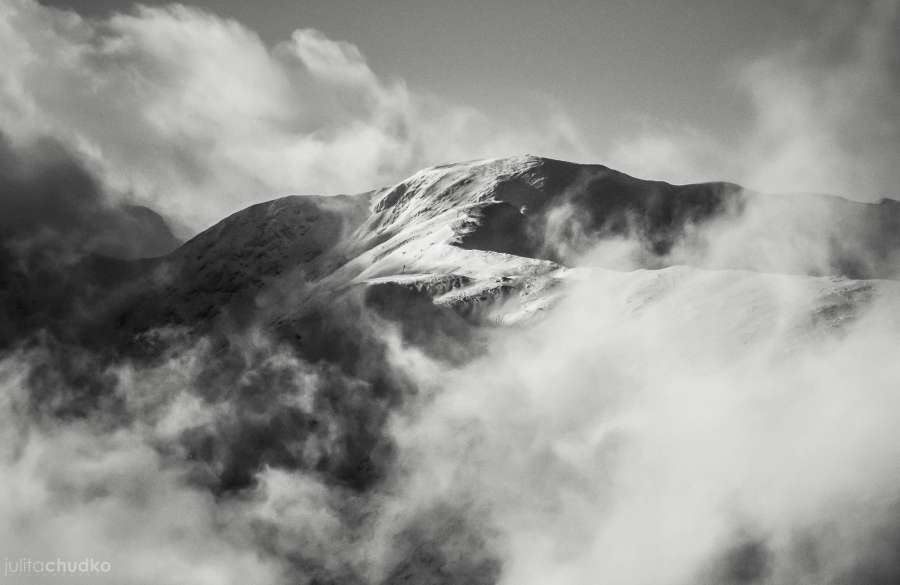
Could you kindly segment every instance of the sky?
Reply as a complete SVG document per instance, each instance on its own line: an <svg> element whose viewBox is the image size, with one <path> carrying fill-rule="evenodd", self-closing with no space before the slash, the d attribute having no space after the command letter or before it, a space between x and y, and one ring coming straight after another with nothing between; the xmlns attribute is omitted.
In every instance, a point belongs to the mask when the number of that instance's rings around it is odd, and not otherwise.
<svg viewBox="0 0 900 585"><path fill-rule="evenodd" d="M900 136L900 49L898 0L805 0L746 2L735 0L599 1L573 0L562 3L503 0L440 2L335 0L328 2L197 0L185 6L150 0L140 6L112 0L8 0L0 10L0 42L5 55L0 88L0 128L16 144L47 135L75 151L115 196L147 202L195 230L247 204L285 194L358 192L395 183L425 165L526 153L608 165L635 175L678 183L727 179L763 191L832 193L867 202L898 195Z"/></svg>
<svg viewBox="0 0 900 585"><path fill-rule="evenodd" d="M562 3L528 0L465 0L453 2L422 2L417 0L300 2L285 0L246 2L239 0L199 0L190 4L239 20L272 44L289 37L295 28L315 28L331 38L349 41L358 46L374 70L385 76L403 78L413 87L474 106L494 116L526 119L540 115L545 102L556 103L571 113L597 143L645 119L687 124L734 138L750 114L747 102L736 92L735 64L815 34L821 8L797 0L750 3L738 0L568 0ZM123 9L124 2L104 0L50 0L47 4L72 8L85 15L103 15Z"/></svg>

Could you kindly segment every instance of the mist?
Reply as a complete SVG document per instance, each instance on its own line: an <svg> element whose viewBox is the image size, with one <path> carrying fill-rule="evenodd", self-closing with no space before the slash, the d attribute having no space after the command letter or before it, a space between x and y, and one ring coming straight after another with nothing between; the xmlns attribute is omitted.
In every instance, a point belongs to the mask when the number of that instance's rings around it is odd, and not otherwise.
<svg viewBox="0 0 900 585"><path fill-rule="evenodd" d="M499 535L506 583L592 583L599 579L625 583L888 583L896 579L897 431L894 417L898 376L889 342L897 333L898 288L894 282L844 283L832 288L833 281L741 272L669 268L657 271L620 272L594 269L580 276L564 302L533 329L498 335L490 354L463 369L443 374L447 381L418 420L401 427L401 443L411 451L412 498L468 501Z"/></svg>

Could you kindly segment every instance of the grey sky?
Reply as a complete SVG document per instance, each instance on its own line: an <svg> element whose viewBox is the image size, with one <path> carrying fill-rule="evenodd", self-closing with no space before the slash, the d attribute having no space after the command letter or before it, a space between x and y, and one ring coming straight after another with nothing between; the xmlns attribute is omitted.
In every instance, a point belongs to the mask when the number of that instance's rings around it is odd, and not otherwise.
<svg viewBox="0 0 900 585"><path fill-rule="evenodd" d="M817 33L821 4L801 1L691 0L569 0L562 2L523 0L458 0L451 2L331 0L316 2L293 1L197 0L189 2L223 16L233 17L259 33L269 45L286 39L295 28L314 27L332 38L356 43L378 75L403 78L414 88L478 108L492 116L523 122L544 112L548 98L578 120L588 141L602 147L606 139L643 124L669 123L694 127L727 142L736 139L751 112L743 96L736 89L735 71L743 60L778 50ZM117 0L47 0L45 4L73 8L83 15L103 15L116 10L128 10L128 4ZM163 4L152 0L144 4Z"/></svg>
<svg viewBox="0 0 900 585"><path fill-rule="evenodd" d="M0 128L20 144L49 134L79 155L113 193L152 205L199 228L251 203L287 193L348 193L391 184L430 164L525 153L606 164L637 176L679 183L727 179L760 191L833 193L864 201L898 195L900 138L900 0L789 0L764 2L740 0L573 0L556 4L531 0L379 1L332 0L325 2L194 0L191 8L150 0L142 11L128 2L105 0L43 0L4 0L0 12ZM58 8L72 8L86 18L70 18Z"/></svg>

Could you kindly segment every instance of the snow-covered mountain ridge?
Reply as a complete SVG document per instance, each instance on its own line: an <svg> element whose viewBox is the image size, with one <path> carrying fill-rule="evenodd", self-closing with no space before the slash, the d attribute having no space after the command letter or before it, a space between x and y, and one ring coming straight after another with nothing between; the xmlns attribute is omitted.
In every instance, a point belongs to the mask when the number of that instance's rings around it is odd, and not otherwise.
<svg viewBox="0 0 900 585"><path fill-rule="evenodd" d="M309 292L327 295L354 286L403 287L428 296L435 304L499 322L516 321L550 304L570 269L583 262L584 255L604 241L629 241L629 268L659 268L682 264L710 268L804 273L815 276L892 277L900 223L900 207L889 202L873 205L826 197L761 195L728 183L707 183L679 186L637 179L600 165L583 165L527 156L446 165L425 169L393 186L357 196L292 198L252 207L225 220L241 224L240 231L264 234L255 253L275 262L268 270L260 260L250 270L262 278L294 272ZM224 233L221 224L195 238L173 255L174 259L191 256L205 266L219 262L228 267L225 257L242 259L234 268L243 274L252 255L244 245L247 233ZM810 263L804 258L771 267L748 264L742 252L788 237L800 248L811 248L827 257ZM712 228L736 222L735 231L750 231L724 259L707 252L719 242L697 241L697 232ZM198 249L203 241L227 239L228 251L214 250L211 258ZM191 275L204 274L204 268L191 267ZM739 222L750 218L750 229Z"/></svg>
<svg viewBox="0 0 900 585"><path fill-rule="evenodd" d="M900 249L900 205L890 200L868 205L835 197L763 195L729 183L672 184L638 179L600 165L584 165L530 156L522 156L445 165L425 169L390 187L358 195L286 197L252 206L228 217L161 258L102 265L109 292L100 302L83 301L74 320L127 337L167 326L204 327L222 318L239 323L262 319L282 325L302 321L323 305L348 295L376 296L381 303L407 304L410 294L450 316L474 324L523 322L540 313L561 298L566 284L586 271L652 269L680 266L857 279L892 278L897 274L896 252ZM89 267L84 280L93 278Z"/></svg>

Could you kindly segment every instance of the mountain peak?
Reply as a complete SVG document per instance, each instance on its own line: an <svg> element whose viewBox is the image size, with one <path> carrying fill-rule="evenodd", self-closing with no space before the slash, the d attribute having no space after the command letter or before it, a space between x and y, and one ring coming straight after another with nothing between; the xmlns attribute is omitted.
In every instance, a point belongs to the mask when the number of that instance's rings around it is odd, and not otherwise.
<svg viewBox="0 0 900 585"><path fill-rule="evenodd" d="M115 271L126 281L142 275L146 282L127 284L140 292L138 301L124 293L118 319L123 331L141 329L208 320L224 312L254 311L261 291L274 288L291 293L291 301L266 301L281 314L299 312L310 299L329 299L361 286L419 291L437 305L502 321L511 314L528 315L554 297L556 286L587 252L606 240L628 241L629 267L660 268L677 264L867 278L896 276L893 259L900 248L900 205L870 205L834 198L808 196L795 206L791 198L749 193L730 183L679 185L639 179L601 165L585 165L530 155L468 161L425 168L393 186L352 196L292 196L254 205L219 222L165 257ZM812 271L807 260L774 259L768 264L749 264L747 258L769 258L756 249L780 238L808 238L802 247L826 252ZM745 231L737 232L735 250L709 250L697 234L706 226L727 220Z"/></svg>

